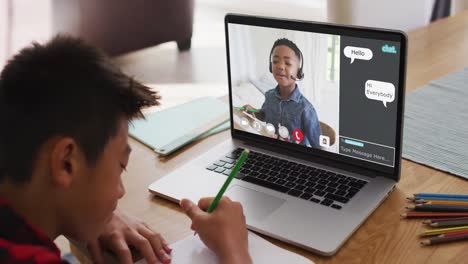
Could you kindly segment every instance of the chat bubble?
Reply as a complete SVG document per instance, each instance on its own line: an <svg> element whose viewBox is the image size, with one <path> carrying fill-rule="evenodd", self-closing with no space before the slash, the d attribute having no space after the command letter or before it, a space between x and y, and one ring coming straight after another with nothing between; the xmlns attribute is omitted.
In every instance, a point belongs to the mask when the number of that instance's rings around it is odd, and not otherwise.
<svg viewBox="0 0 468 264"><path fill-rule="evenodd" d="M355 59L366 60L371 60L373 56L373 54L371 50L367 48L363 48L350 46L346 46L344 50L344 55L349 58L351 59L350 65L351 64L353 63Z"/></svg>
<svg viewBox="0 0 468 264"><path fill-rule="evenodd" d="M385 107L387 107L387 103L390 103L394 101L395 97L395 87L392 83L372 80L367 80L365 84L365 94L368 99L380 101L384 104Z"/></svg>

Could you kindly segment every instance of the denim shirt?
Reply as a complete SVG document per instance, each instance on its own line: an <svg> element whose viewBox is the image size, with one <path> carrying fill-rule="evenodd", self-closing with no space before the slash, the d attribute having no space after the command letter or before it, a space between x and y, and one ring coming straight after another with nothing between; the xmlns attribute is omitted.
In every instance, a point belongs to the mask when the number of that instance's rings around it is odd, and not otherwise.
<svg viewBox="0 0 468 264"><path fill-rule="evenodd" d="M276 88L269 90L265 93L265 101L262 106L261 111L264 115L264 122L273 124L278 135L278 124L280 124L288 129L290 136L290 141L294 143L293 130L298 129L302 131L304 138L299 144L307 146L319 147L319 137L321 134L320 124L315 110L313 106L301 93L296 83L296 87L293 92L287 100L282 100L278 85Z"/></svg>

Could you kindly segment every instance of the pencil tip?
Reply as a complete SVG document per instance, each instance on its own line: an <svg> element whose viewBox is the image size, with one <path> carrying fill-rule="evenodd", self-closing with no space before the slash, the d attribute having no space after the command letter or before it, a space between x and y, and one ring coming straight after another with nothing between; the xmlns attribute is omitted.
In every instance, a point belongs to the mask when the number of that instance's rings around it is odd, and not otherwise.
<svg viewBox="0 0 468 264"><path fill-rule="evenodd" d="M425 241L421 241L420 244L421 246L425 246L430 245L430 241L428 240L423 240Z"/></svg>
<svg viewBox="0 0 468 264"><path fill-rule="evenodd" d="M401 214L400 215L401 218L406 218L407 216L407 214L405 213L403 213Z"/></svg>

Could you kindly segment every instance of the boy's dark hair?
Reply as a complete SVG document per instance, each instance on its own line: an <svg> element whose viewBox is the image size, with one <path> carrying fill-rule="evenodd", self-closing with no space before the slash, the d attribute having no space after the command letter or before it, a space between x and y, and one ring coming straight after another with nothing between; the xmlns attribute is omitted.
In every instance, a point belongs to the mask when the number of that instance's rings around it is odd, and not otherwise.
<svg viewBox="0 0 468 264"><path fill-rule="evenodd" d="M269 71L272 72L272 57L275 47L282 46L286 46L293 50L296 55L299 59L300 64L299 67L298 71L297 76L298 79L302 79L304 77L303 68L303 57L302 53L295 43L290 40L286 38L280 38L275 41L271 49L269 59Z"/></svg>
<svg viewBox="0 0 468 264"><path fill-rule="evenodd" d="M66 36L57 36L44 45L36 43L22 50L7 63L0 76L0 181L8 179L17 184L25 183L30 179L39 150L47 140L57 136L73 137L84 153L90 166L94 166L108 142L118 132L118 123L121 118L133 119L142 116L141 108L159 104L157 93L127 76L114 66L106 56L95 48L86 44L78 39Z"/></svg>

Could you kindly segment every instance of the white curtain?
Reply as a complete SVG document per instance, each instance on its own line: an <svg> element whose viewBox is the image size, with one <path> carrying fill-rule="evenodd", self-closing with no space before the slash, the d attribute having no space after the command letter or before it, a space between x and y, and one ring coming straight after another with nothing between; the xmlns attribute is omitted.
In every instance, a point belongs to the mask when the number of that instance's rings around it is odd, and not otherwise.
<svg viewBox="0 0 468 264"><path fill-rule="evenodd" d="M240 85L242 83L255 78L255 73L256 61L254 53L253 55L254 50L252 46L251 32L245 27L241 27L234 25L230 25L229 30L230 61L231 73L231 80L233 85L236 86Z"/></svg>
<svg viewBox="0 0 468 264"><path fill-rule="evenodd" d="M323 89L326 89L327 60L328 50L327 35L321 34L302 34L296 37L296 39L301 39L300 43L305 43L300 49L302 50L304 58L304 79L299 83L303 95L314 103L322 100L321 94Z"/></svg>

